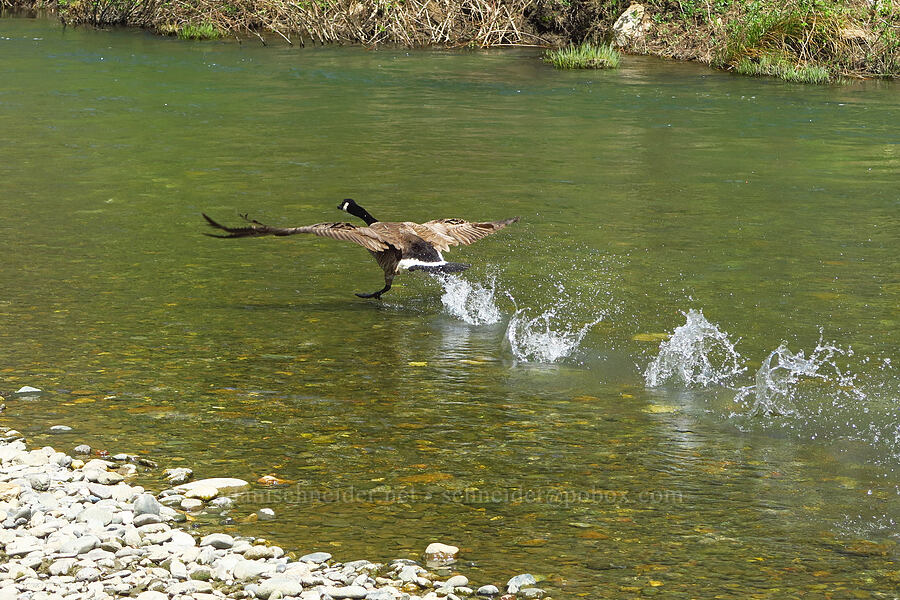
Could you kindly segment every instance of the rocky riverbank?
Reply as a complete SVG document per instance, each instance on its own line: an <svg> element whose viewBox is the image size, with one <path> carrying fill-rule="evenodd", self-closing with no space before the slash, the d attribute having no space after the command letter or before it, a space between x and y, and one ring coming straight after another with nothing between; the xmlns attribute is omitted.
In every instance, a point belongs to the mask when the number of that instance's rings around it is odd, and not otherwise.
<svg viewBox="0 0 900 600"><path fill-rule="evenodd" d="M141 600L209 600L246 598L320 600L356 598L369 600L499 598L502 591L492 584L476 586L455 569L458 548L436 542L423 549L423 563L401 558L384 565L364 560L338 562L328 552L314 551L297 557L259 539L213 532L199 537L178 524L187 521L192 510L227 510L233 501L228 494L251 485L241 479L219 478L187 482L191 475L187 469L169 470L168 479L179 484L155 494L127 481L141 465L152 468L153 463L124 453L105 458L75 457L48 447L29 450L19 432L8 430L0 434L0 560L0 600L103 600L133 596ZM504 587L504 599L546 597L530 574L513 576Z"/></svg>

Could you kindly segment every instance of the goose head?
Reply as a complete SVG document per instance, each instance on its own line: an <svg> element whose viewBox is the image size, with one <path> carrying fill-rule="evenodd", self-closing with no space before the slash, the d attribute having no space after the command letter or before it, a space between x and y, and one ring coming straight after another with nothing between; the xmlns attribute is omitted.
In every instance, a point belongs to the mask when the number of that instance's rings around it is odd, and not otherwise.
<svg viewBox="0 0 900 600"><path fill-rule="evenodd" d="M355 216L365 221L368 226L378 221L362 207L353 200L348 198L342 201L337 208Z"/></svg>

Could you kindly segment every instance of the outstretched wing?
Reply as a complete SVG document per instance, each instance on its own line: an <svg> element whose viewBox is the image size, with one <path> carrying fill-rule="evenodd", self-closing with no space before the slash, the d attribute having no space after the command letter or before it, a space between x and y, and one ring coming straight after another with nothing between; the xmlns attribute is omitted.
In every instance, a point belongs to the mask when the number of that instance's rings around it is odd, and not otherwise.
<svg viewBox="0 0 900 600"><path fill-rule="evenodd" d="M417 234L437 247L444 247L461 244L468 245L500 230L510 224L519 221L519 216L507 219L489 222L470 222L454 218L435 220L424 223L419 226L423 231Z"/></svg>
<svg viewBox="0 0 900 600"><path fill-rule="evenodd" d="M308 233L316 235L354 243L374 252L379 252L389 248L389 244L380 238L377 233L366 227L358 227L346 222L322 223L307 226L283 228L266 225L244 215L240 216L251 224L250 225L236 228L227 227L218 223L205 214L203 216L211 227L224 231L228 235L204 234L213 237L229 239L234 238L266 236L266 235L285 236Z"/></svg>

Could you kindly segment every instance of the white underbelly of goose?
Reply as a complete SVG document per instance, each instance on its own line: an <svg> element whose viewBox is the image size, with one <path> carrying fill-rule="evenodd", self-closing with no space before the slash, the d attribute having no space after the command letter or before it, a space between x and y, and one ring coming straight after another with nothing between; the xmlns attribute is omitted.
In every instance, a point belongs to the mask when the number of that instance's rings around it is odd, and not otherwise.
<svg viewBox="0 0 900 600"><path fill-rule="evenodd" d="M405 269L410 270L416 267L431 268L439 267L448 264L441 256L441 260L437 261L424 261L414 258L405 258L400 260L398 264L398 269Z"/></svg>

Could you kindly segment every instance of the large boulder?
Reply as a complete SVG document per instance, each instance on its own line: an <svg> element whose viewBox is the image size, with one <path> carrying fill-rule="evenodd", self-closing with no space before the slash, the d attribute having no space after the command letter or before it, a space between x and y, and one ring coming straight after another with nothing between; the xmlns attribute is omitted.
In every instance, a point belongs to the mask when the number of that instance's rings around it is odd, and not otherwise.
<svg viewBox="0 0 900 600"><path fill-rule="evenodd" d="M634 3L629 6L616 21L613 26L613 35L614 43L620 47L627 47L642 38L649 29L649 21L646 17L646 11L644 6L638 3Z"/></svg>

